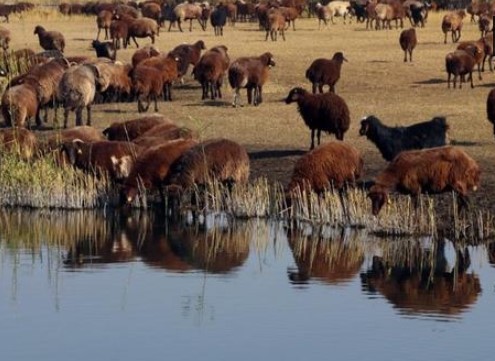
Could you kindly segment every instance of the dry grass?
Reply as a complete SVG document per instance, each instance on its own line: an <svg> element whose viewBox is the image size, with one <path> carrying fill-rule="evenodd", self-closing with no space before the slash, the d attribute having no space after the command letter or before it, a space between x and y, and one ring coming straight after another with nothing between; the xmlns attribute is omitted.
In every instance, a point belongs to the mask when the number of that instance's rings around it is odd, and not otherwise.
<svg viewBox="0 0 495 361"><path fill-rule="evenodd" d="M276 181L286 184L300 150L306 150L309 145L309 131L304 125L295 107L286 105L281 101L293 86L310 87L303 74L311 61L318 57L331 57L335 51L343 51L349 62L344 64L341 81L337 84L337 91L348 103L351 113L351 127L345 138L363 152L366 166L366 178L371 178L386 165L373 144L358 136L359 120L365 115L374 114L390 125L400 125L429 119L437 115L445 115L451 126L450 137L453 143L463 148L479 162L483 171L481 190L475 195L473 204L483 212L466 221L477 225L484 235L489 229L494 207L491 199L495 192L493 137L490 124L486 120L485 103L488 92L495 85L493 73L485 72L483 81L475 80L475 90L466 86L461 90L447 89L444 56L456 47L451 44L444 44L440 24L443 13L431 13L425 28L417 30L419 44L414 53L414 63L402 63L403 55L398 43L399 30L377 31L366 31L364 24L343 25L340 20L328 29L318 31L316 19L299 19L296 23L297 31L287 30L287 41L265 42L263 32L258 31L256 23L236 24L235 28L227 27L222 38L214 37L211 27L203 33L195 23L192 32L161 32L156 45L161 51L166 51L183 42L191 43L203 38L208 48L222 43L228 47L231 58L247 55L257 55L269 50L273 53L277 64L271 71L271 77L264 90L264 103L258 107L246 106L235 109L231 107L232 93L228 86L224 88L224 100L216 102L202 102L200 86L188 77L185 85L176 85L173 90L173 103L159 103L160 111L182 125L198 130L202 139L217 137L227 137L245 145L253 156L252 167L252 180L262 176L267 178L269 183ZM64 33L67 40L66 55L93 55L90 44L97 32L94 17L76 16L69 18L44 9L29 13L19 19L14 18L7 26L13 33L12 48L30 47L41 51L32 29L42 23L48 30L56 29ZM112 122L129 119L138 116L136 103L123 104L103 104L94 106L93 119L96 127L103 128ZM274 203L245 201L254 208L240 212L260 214L274 213ZM430 201L425 201L424 223L420 227L425 230L436 228ZM466 21L461 40L474 40L479 38L477 26ZM281 192L276 188L254 186L254 193L245 194L257 199L273 196L255 192ZM451 202L449 194L440 199L441 210L450 217ZM129 61L135 48L131 47L118 53L118 60ZM323 214L322 219L336 218L335 214ZM397 226L390 217L382 217L388 219L391 228ZM241 208L232 200L231 209ZM148 39L138 41L142 45L149 43ZM352 211L357 214L367 209ZM246 102L245 92L241 101ZM325 135L323 141L330 140ZM400 202L409 202L404 198Z"/></svg>

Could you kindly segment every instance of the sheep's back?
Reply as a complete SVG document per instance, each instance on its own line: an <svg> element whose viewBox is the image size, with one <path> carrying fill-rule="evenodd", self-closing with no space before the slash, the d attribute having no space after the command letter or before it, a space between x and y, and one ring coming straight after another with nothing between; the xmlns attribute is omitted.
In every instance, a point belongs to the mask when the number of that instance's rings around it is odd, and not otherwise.
<svg viewBox="0 0 495 361"><path fill-rule="evenodd" d="M320 129L329 132L335 132L336 130L340 130L344 132L348 130L350 125L350 112L348 107L343 98L333 93L329 92L321 94L316 94L312 95L305 100L298 101L299 110L306 125L311 129Z"/></svg>
<svg viewBox="0 0 495 361"><path fill-rule="evenodd" d="M93 72L85 65L80 65L67 69L63 75L59 84L58 93L59 98L64 104L65 108L74 108L86 106L92 102L96 93L95 76Z"/></svg>

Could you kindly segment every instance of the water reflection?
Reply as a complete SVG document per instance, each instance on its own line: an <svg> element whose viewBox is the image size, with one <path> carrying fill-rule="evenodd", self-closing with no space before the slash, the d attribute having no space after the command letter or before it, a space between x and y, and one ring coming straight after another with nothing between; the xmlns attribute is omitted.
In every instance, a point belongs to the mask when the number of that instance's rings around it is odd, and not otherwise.
<svg viewBox="0 0 495 361"><path fill-rule="evenodd" d="M363 290L369 294L375 294L379 292L403 314L411 316L431 316L446 319L453 319L457 317L476 302L481 291L480 281L476 274L467 272L471 262L468 249L457 249L454 253L454 262L450 265L445 254L446 241L440 241L425 247L419 242L412 242L409 247L400 247L391 252L384 252L386 256L373 256L371 267L365 272L361 276Z"/></svg>
<svg viewBox="0 0 495 361"><path fill-rule="evenodd" d="M333 228L328 228L308 231L300 227L288 231L288 240L289 246L292 251L297 268L288 268L288 275L290 282L294 284L306 284L312 278L333 285L349 282L356 277L360 270L364 259L364 250L362 241L365 235L359 232L341 230Z"/></svg>

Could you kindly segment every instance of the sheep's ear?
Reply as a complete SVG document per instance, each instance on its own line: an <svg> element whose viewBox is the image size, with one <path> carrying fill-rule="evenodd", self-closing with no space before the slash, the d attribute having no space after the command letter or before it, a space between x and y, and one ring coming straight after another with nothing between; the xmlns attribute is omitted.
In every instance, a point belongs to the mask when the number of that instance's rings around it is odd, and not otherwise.
<svg viewBox="0 0 495 361"><path fill-rule="evenodd" d="M82 150L81 147L84 142L80 139L74 139L72 142L74 149L77 154L82 154Z"/></svg>

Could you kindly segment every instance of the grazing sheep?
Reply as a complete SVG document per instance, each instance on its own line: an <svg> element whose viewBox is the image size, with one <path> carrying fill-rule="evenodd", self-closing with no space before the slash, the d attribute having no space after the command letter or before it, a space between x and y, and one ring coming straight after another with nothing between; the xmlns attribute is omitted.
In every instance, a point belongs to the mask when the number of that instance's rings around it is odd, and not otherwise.
<svg viewBox="0 0 495 361"><path fill-rule="evenodd" d="M421 193L441 193L453 190L457 195L460 209L468 205L468 199L467 195L470 190L476 191L480 183L480 169L476 161L459 148L449 146L429 149L405 151L401 153L376 177L373 185L370 189L368 195L372 203L372 213L376 216L387 201L389 193L396 191L413 196L416 201Z"/></svg>
<svg viewBox="0 0 495 361"><path fill-rule="evenodd" d="M195 139L197 134L190 129L185 127L179 127L173 124L162 124L154 127L145 132L141 135L133 140L133 144L134 143L146 149L158 145L163 144L166 142L178 139Z"/></svg>
<svg viewBox="0 0 495 361"><path fill-rule="evenodd" d="M34 28L34 34L38 35L40 46L45 50L57 50L63 53L65 46L65 41L64 37L61 32L55 31L47 31L41 26L39 25Z"/></svg>
<svg viewBox="0 0 495 361"><path fill-rule="evenodd" d="M248 180L250 167L248 154L244 148L235 142L225 139L217 139L200 143L183 153L171 167L168 175L165 180L165 184L173 186L169 189L180 190L184 190L196 185L205 185L209 183L214 179L227 185L240 184L246 184Z"/></svg>
<svg viewBox="0 0 495 361"><path fill-rule="evenodd" d="M431 120L407 126L394 127L390 127L384 124L376 117L372 115L366 117L361 120L361 127L359 133L361 136L365 136L376 145L385 160L390 161L398 154L403 151L417 149L431 148L443 146L448 143L448 136L447 134L449 127L444 117L435 117Z"/></svg>
<svg viewBox="0 0 495 361"><path fill-rule="evenodd" d="M151 115L130 120L123 122L117 122L112 124L104 130L103 129L103 134L110 140L131 141L137 138L149 130L159 125L164 124L168 124L172 125L174 123L167 118L161 115Z"/></svg>
<svg viewBox="0 0 495 361"><path fill-rule="evenodd" d="M476 58L479 51L479 47L472 45L462 50L457 50L453 52L447 54L445 59L446 65L446 70L448 74L448 88L450 88L451 75L453 75L453 86L455 90L457 77L460 76L459 88L462 89L462 83L465 82L465 75L468 74L471 85L471 88L474 88L473 82L472 75L473 70L476 63Z"/></svg>
<svg viewBox="0 0 495 361"><path fill-rule="evenodd" d="M270 9L267 15L266 32L265 41L267 41L269 34L272 41L277 41L277 33L281 33L280 34L285 42L285 23L286 21L284 15L277 9Z"/></svg>
<svg viewBox="0 0 495 361"><path fill-rule="evenodd" d="M252 104L256 106L262 103L262 87L268 79L269 72L269 68L275 66L275 62L271 53L267 52L257 57L242 57L237 59L229 65L228 76L230 85L235 91L233 102L233 106L236 108L241 88L246 88L247 92L248 104Z"/></svg>
<svg viewBox="0 0 495 361"><path fill-rule="evenodd" d="M160 52L155 46L151 45L147 45L142 48L135 51L132 57L132 66L135 67L141 62L146 59L160 55Z"/></svg>
<svg viewBox="0 0 495 361"><path fill-rule="evenodd" d="M99 40L100 33L103 28L105 32L105 39L106 41L109 37L109 31L112 21L113 16L112 12L106 10L102 10L97 16L96 20L98 31L96 40Z"/></svg>
<svg viewBox="0 0 495 361"><path fill-rule="evenodd" d="M164 83L163 81L161 72L157 69L153 67L139 64L132 72L131 78L134 92L138 100L138 112L144 112L148 111L151 101L154 101L154 111L158 112L158 98L162 96ZM146 106L142 104L146 101Z"/></svg>
<svg viewBox="0 0 495 361"><path fill-rule="evenodd" d="M92 42L92 46L95 50L97 58L98 57L104 57L108 58L112 60L116 60L116 51L114 43L109 41L105 42L101 42L98 40L93 40Z"/></svg>
<svg viewBox="0 0 495 361"><path fill-rule="evenodd" d="M38 139L34 133L24 128L13 127L13 128L4 129L0 129L0 148L17 154L24 160L29 160L33 158L38 152Z"/></svg>
<svg viewBox="0 0 495 361"><path fill-rule="evenodd" d="M203 40L199 40L193 44L182 44L175 47L170 53L173 56L179 59L178 64L179 78L180 76L182 82L183 77L187 72L189 65L196 66L201 56L201 51L207 49Z"/></svg>
<svg viewBox="0 0 495 361"><path fill-rule="evenodd" d="M411 29L403 30L401 33L399 38L399 42L401 47L404 52L404 62L407 62L407 56L409 53L409 61L412 62L412 53L417 44L417 41L416 32L414 28L409 28Z"/></svg>
<svg viewBox="0 0 495 361"><path fill-rule="evenodd" d="M11 39L11 34L10 30L0 26L0 48L1 48L5 51L9 48L9 44Z"/></svg>
<svg viewBox="0 0 495 361"><path fill-rule="evenodd" d="M29 83L14 86L9 88L3 93L1 103L1 110L6 126L25 127L29 125L29 119L36 116L38 113L39 106L38 95L38 89ZM42 126L38 118L37 120L37 125Z"/></svg>
<svg viewBox="0 0 495 361"><path fill-rule="evenodd" d="M339 190L345 187L349 183L353 184L362 176L364 165L362 158L358 150L354 147L346 143L339 141L333 141L320 146L302 156L295 164L291 179L286 191L291 192L299 187L301 191L310 189L318 193L322 193L326 190L333 189Z"/></svg>
<svg viewBox="0 0 495 361"><path fill-rule="evenodd" d="M186 151L197 144L196 140L186 139L178 139L146 150L141 153L136 160L132 168L130 173L125 182L121 192L123 203L132 203L141 188L149 189L154 188L158 188L163 202L165 198L163 191L162 184L169 172L171 165Z"/></svg>
<svg viewBox="0 0 495 361"><path fill-rule="evenodd" d="M158 24L155 20L148 18L139 18L141 19L136 19L129 23L128 24L127 44L131 43L129 42L131 37L138 48L140 48L135 38L143 38L150 37L152 44L156 43L155 42L155 35L158 36L159 34L159 29Z"/></svg>
<svg viewBox="0 0 495 361"><path fill-rule="evenodd" d="M132 167L141 149L135 144L130 142L114 141L101 141L86 143L77 139L73 141L63 143L61 147L61 152L66 155L69 161L73 166L86 172L90 172L100 176L106 173L112 180L119 181L125 180L130 173Z"/></svg>
<svg viewBox="0 0 495 361"><path fill-rule="evenodd" d="M71 67L64 73L58 87L58 96L59 102L64 106L64 128L67 128L69 111L75 110L76 114L76 126L82 125L82 114L83 108L87 108L87 125L91 125L91 106L93 102L97 88L100 84L98 68L92 64L84 64Z"/></svg>
<svg viewBox="0 0 495 361"><path fill-rule="evenodd" d="M143 60L137 67L144 66L153 68L159 71L162 83L163 89L163 97L165 101L172 101L171 91L172 89L172 85L179 77L178 66L179 58L175 56L171 53L162 55Z"/></svg>
<svg viewBox="0 0 495 361"><path fill-rule="evenodd" d="M345 132L349 129L350 123L350 114L349 109L343 98L333 93L311 94L303 88L296 87L291 90L285 100L286 104L297 102L299 111L305 123L311 130L311 144L310 149L314 149L314 141L315 131L317 131L317 137L318 145L320 145L321 131L325 131L330 134L334 133L338 140L343 140Z"/></svg>
<svg viewBox="0 0 495 361"><path fill-rule="evenodd" d="M222 98L221 88L222 86L224 77L229 67L230 59L227 53L227 46L217 46L204 53L193 71L195 79L199 81L202 87L202 100L208 98L208 91L210 93L212 101L218 97Z"/></svg>
<svg viewBox="0 0 495 361"><path fill-rule="evenodd" d="M228 10L227 6L220 2L213 10L210 15L210 20L212 27L213 27L215 36L223 36L223 28L225 25L227 21L228 14Z"/></svg>
<svg viewBox="0 0 495 361"><path fill-rule="evenodd" d="M441 27L444 34L444 43L447 44L447 34L450 30L452 37L452 42L454 43L458 41L461 36L461 32L463 24L463 20L466 14L463 9L458 11L446 14L443 18Z"/></svg>
<svg viewBox="0 0 495 361"><path fill-rule="evenodd" d="M477 41L469 41L460 43L457 47L457 50L466 50L469 52L473 52L475 61L475 65L477 65L478 72L478 76L479 80L482 80L481 69L482 71L482 65L484 61L485 57L485 43L482 37ZM473 47L477 49L469 49Z"/></svg>
<svg viewBox="0 0 495 361"><path fill-rule="evenodd" d="M489 93L487 99L486 106L487 116L488 120L492 123L493 127L493 133L495 136L495 89L492 89Z"/></svg>
<svg viewBox="0 0 495 361"><path fill-rule="evenodd" d="M342 52L336 52L331 59L327 59L321 58L314 60L306 72L305 76L312 84L312 91L314 95L318 87L319 92L323 94L323 86L328 84L330 91L335 93L335 85L338 81L340 79L341 67L344 61L347 61Z"/></svg>

